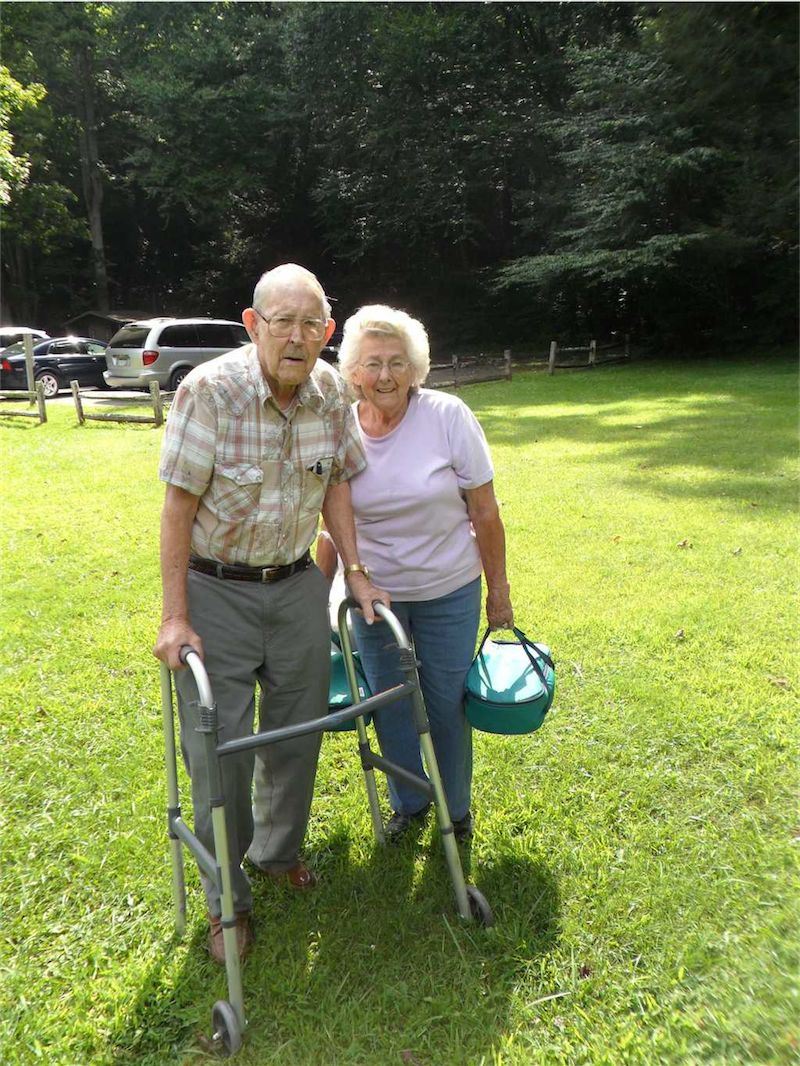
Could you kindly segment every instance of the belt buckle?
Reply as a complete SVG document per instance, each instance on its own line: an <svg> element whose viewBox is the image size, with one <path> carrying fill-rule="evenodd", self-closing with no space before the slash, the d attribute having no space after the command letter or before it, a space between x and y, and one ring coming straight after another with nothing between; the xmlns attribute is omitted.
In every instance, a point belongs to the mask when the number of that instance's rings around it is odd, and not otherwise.
<svg viewBox="0 0 800 1066"><path fill-rule="evenodd" d="M269 583L274 580L274 576L275 572L282 568L279 567L265 567L261 569L261 583Z"/></svg>

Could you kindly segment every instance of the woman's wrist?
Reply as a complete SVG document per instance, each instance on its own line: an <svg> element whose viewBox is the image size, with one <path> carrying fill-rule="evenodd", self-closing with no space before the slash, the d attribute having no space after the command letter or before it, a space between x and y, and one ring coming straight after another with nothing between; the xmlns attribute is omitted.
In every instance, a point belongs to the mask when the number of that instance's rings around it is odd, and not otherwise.
<svg viewBox="0 0 800 1066"><path fill-rule="evenodd" d="M344 573L345 579L349 582L352 576L361 575L366 579L370 581L370 574L368 568L363 564L359 562L344 566Z"/></svg>

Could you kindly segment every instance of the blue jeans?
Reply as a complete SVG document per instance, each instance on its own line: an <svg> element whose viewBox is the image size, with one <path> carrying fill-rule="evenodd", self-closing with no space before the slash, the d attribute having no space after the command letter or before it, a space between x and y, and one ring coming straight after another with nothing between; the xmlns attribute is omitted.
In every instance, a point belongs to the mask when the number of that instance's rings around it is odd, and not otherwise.
<svg viewBox="0 0 800 1066"><path fill-rule="evenodd" d="M474 656L481 606L481 578L476 579L446 596L426 601L392 601L391 608L414 645L419 663L419 678L429 720L433 744L452 820L462 819L469 810L472 772L472 734L463 707L465 677ZM372 691L376 694L402 682L396 643L389 627L381 620L368 627L360 615L352 614L353 625L362 665ZM383 756L421 777L425 777L419 743L409 700L402 699L377 712L373 720ZM395 811L409 815L417 813L427 802L423 794L409 785L388 777L391 806Z"/></svg>

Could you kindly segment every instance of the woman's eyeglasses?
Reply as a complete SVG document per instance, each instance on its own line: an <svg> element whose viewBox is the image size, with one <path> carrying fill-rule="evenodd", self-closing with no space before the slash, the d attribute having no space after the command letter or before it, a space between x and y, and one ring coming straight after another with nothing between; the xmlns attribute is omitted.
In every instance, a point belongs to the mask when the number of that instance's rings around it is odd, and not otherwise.
<svg viewBox="0 0 800 1066"><path fill-rule="evenodd" d="M364 363L359 364L362 370L372 377L378 377L385 366L391 374L396 377L406 372L410 365L409 360L398 358L394 358L387 362L383 362L378 360L370 360Z"/></svg>

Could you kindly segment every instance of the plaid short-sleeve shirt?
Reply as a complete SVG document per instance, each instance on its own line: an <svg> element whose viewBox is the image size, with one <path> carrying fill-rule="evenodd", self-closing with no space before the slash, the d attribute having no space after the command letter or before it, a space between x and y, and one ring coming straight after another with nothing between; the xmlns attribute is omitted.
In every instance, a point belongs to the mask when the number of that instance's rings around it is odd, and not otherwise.
<svg viewBox="0 0 800 1066"><path fill-rule="evenodd" d="M261 370L255 346L250 344L195 368L178 389L168 416L159 467L159 479L201 497L192 531L191 550L197 555L226 564L261 566L285 565L299 559L312 544L327 486L347 480L367 465L342 379L326 364L318 362L309 378L298 389L292 405L284 412L275 403Z"/></svg>

